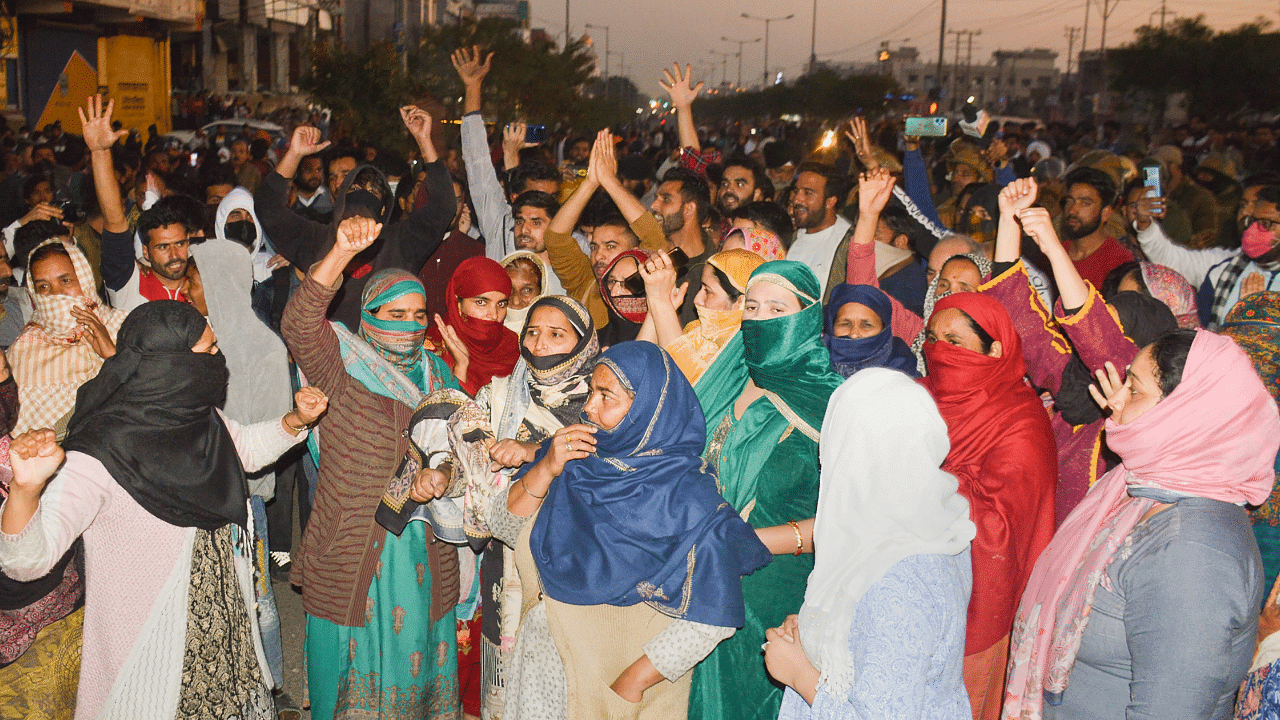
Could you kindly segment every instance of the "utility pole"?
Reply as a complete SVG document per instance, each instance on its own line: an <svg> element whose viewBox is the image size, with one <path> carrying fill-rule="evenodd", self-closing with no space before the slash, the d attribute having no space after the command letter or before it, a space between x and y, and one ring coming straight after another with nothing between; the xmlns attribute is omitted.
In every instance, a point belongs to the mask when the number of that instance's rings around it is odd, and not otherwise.
<svg viewBox="0 0 1280 720"><path fill-rule="evenodd" d="M812 26L811 33L811 55L809 65L809 74L813 74L816 67L816 22L817 0L813 0Z"/></svg>
<svg viewBox="0 0 1280 720"><path fill-rule="evenodd" d="M944 52L946 33L946 18L947 0L942 0L941 5L941 14L939 38L937 70L936 74L938 90L940 94L943 86L943 76ZM941 99L939 96L939 108L942 108Z"/></svg>
<svg viewBox="0 0 1280 720"><path fill-rule="evenodd" d="M722 62L722 68L721 85L728 85L727 72L727 59L735 54L731 52L722 52L711 49L710 53L720 57Z"/></svg>
<svg viewBox="0 0 1280 720"><path fill-rule="evenodd" d="M955 35L955 45L954 60L951 75L951 92L953 107L958 95L959 83L958 71L960 67L959 61L960 51L960 35L968 35L971 49L971 38L975 31L965 30L948 30L947 33Z"/></svg>
<svg viewBox="0 0 1280 720"><path fill-rule="evenodd" d="M1107 62L1106 31L1108 19L1118 4L1120 0L1100 0L1102 7L1102 22L1100 52L1100 59L1101 91L1104 95L1108 92L1109 84Z"/></svg>
<svg viewBox="0 0 1280 720"><path fill-rule="evenodd" d="M1167 12L1167 0L1161 0L1161 5L1159 13L1160 15L1160 31L1163 32L1165 28L1165 24Z"/></svg>
<svg viewBox="0 0 1280 720"><path fill-rule="evenodd" d="M726 36L722 36L722 41L738 44L738 52L736 53L738 60L738 66L737 87L741 88L742 82L742 68L743 46L746 44L753 44L757 42L761 42L762 38L757 38L750 40L743 40L730 38Z"/></svg>
<svg viewBox="0 0 1280 720"><path fill-rule="evenodd" d="M1071 79L1071 72L1076 35L1081 28L1075 27L1065 27L1069 43L1069 47L1067 55L1067 65L1064 84ZM1061 100L1061 91L1060 98Z"/></svg>
<svg viewBox="0 0 1280 720"><path fill-rule="evenodd" d="M1077 63L1076 82L1074 96L1072 116L1074 122L1078 122L1079 118L1084 80L1082 62L1082 56ZM1089 17L1092 0L1086 0L1085 9L1085 17L1083 25L1081 47L1081 55L1087 46Z"/></svg>
<svg viewBox="0 0 1280 720"><path fill-rule="evenodd" d="M752 20L762 21L765 23L764 46L764 70L762 76L762 90L769 86L768 78L769 74L768 53L770 24L775 21L783 21L791 19L795 17L794 12L784 17L765 18L753 16L747 13L742 13L741 17Z"/></svg>
<svg viewBox="0 0 1280 720"><path fill-rule="evenodd" d="M565 26L564 45L566 50L571 40L570 33L570 0L565 0Z"/></svg>

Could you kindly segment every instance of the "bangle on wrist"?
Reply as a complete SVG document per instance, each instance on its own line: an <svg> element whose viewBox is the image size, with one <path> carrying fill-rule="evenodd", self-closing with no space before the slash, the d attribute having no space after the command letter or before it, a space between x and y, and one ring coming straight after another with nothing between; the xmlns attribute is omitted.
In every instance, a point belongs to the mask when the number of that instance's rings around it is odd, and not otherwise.
<svg viewBox="0 0 1280 720"><path fill-rule="evenodd" d="M528 488L527 483L524 482L524 478L521 478L519 482L521 483L524 489L525 493L536 499L545 499L546 495L545 493L540 496L535 494Z"/></svg>
<svg viewBox="0 0 1280 720"><path fill-rule="evenodd" d="M794 531L796 538L796 548L793 554L794 556L798 556L802 554L803 546L803 541L800 527L796 521L787 521L787 523Z"/></svg>
<svg viewBox="0 0 1280 720"><path fill-rule="evenodd" d="M282 421L285 427L296 433L306 430L311 426L307 423L303 423L298 427L294 427L289 421L289 416L296 413L292 411L283 416Z"/></svg>

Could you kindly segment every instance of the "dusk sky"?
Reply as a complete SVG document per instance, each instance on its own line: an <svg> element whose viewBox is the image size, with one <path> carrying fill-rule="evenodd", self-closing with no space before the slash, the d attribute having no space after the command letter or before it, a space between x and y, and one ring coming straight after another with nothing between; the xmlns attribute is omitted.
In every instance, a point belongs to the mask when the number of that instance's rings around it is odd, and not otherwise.
<svg viewBox="0 0 1280 720"><path fill-rule="evenodd" d="M779 18L795 12L795 18L770 25L769 66L789 78L801 73L809 59L813 0L650 0L627 4L614 0L570 0L571 34L590 33L603 50L604 30L585 29L583 24L610 25L611 74L619 74L620 63L625 59L625 73L647 94L658 97L661 69L675 60L700 66L699 76L719 84L723 59L710 51L737 53L737 45L721 41L721 36L749 40L764 35L764 23L740 18L742 13ZM866 62L872 60L881 41L888 40L893 48L903 44L918 47L924 60L936 63L941 0L901 0L897 2L850 2L846 0L818 0L816 51L819 59L834 62ZM1067 49L1066 26L1083 26L1086 0L948 0L947 29L983 31L973 38L973 63L986 64L996 49L1048 48L1059 52L1058 68L1064 68ZM1190 15L1202 12L1213 27L1225 30L1253 19L1265 10L1274 23L1279 4L1244 0L1167 0L1168 12ZM1160 0L1108 0L1111 13L1107 29L1108 48L1131 41L1135 27L1146 24L1160 8ZM533 25L558 38L564 35L564 0L531 0ZM763 69L763 42L745 46L742 69L744 85L759 82ZM1096 50L1101 39L1101 0L1093 0L1088 31L1088 47ZM954 59L955 35L947 35L946 61ZM728 58L729 81L737 81L737 58ZM961 62L968 47L962 39Z"/></svg>

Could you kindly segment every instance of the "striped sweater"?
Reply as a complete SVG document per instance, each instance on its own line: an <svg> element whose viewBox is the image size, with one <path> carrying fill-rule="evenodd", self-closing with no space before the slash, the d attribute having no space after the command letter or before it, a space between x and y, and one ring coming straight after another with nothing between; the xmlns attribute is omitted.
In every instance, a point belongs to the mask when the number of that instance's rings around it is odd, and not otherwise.
<svg viewBox="0 0 1280 720"><path fill-rule="evenodd" d="M375 395L347 373L341 359L338 338L324 316L339 287L325 288L308 275L289 301L280 325L290 352L309 381L329 396L328 412L321 421L321 458L315 502L299 551L294 553L291 581L302 587L304 609L310 614L344 626L364 626L368 591L387 535L374 518L382 494L408 448L407 430L413 409L391 399ZM435 540L422 549L432 577L431 622L437 621L456 604L460 588L456 549Z"/></svg>

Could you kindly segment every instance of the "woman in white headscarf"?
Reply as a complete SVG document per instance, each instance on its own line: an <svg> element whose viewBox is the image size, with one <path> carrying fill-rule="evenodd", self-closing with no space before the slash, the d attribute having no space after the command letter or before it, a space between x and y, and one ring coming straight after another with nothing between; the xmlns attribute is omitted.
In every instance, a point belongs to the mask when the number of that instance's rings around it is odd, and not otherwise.
<svg viewBox="0 0 1280 720"><path fill-rule="evenodd" d="M270 280L273 271L270 262L275 252L256 216L253 196L244 187L236 187L223 198L216 211L214 227L215 237L220 240L231 240L237 242L249 251L252 261L252 276L254 288Z"/></svg>
<svg viewBox="0 0 1280 720"><path fill-rule="evenodd" d="M967 606L972 584L969 544L976 532L966 500L957 493L957 478L939 469L949 450L947 428L928 392L901 372L874 367L855 374L832 395L824 420L820 448L822 475L814 533L815 561L800 613L766 634L765 663L773 677L788 686L778 719L867 717L968 719L973 716L962 675Z"/></svg>

